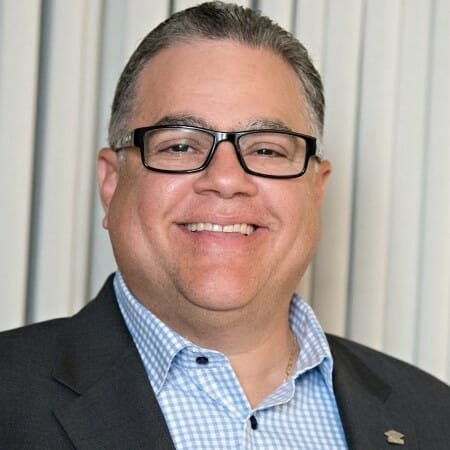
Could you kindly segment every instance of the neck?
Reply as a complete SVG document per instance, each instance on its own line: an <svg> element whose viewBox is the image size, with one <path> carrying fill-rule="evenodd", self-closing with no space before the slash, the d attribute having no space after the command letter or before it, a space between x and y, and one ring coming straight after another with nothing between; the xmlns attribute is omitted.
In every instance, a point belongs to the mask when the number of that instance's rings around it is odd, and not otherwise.
<svg viewBox="0 0 450 450"><path fill-rule="evenodd" d="M220 351L227 356L245 394L251 406L254 407L275 390L286 380L286 371L291 372L298 353L297 343L289 326L289 304L283 311L281 307L278 312L272 315L265 320L260 316L255 320L240 321L236 323L228 322L226 327L223 322L213 331L210 327L206 333L204 328L202 334L196 333L191 335L183 334L190 340L200 346ZM215 320L209 323L217 323Z"/></svg>
<svg viewBox="0 0 450 450"><path fill-rule="evenodd" d="M292 365L298 353L298 348L292 332L289 326L289 310L290 302L280 303L278 311L265 314L260 310L243 318L240 314L236 315L231 314L225 319L226 313L221 312L211 315L211 311L202 321L197 315L195 322L195 327L187 327L175 330L180 334L199 346L220 351L227 356L245 394L251 406L254 407L275 390L285 381L288 366Z"/></svg>
<svg viewBox="0 0 450 450"><path fill-rule="evenodd" d="M277 333L269 337L245 353L228 354L229 359L243 390L244 391L251 406L255 407L265 398L279 387L291 374L298 352L297 342L288 325Z"/></svg>
<svg viewBox="0 0 450 450"><path fill-rule="evenodd" d="M246 396L250 404L254 406L281 385L286 380L286 372L298 352L289 323L290 300L293 290L291 285L282 291L274 290L266 294L264 298L257 297L238 308L226 310L214 310L199 306L194 302L178 297L171 301L161 302L161 296L146 296L144 291L140 296L139 289L135 294L149 310L179 334L199 346L219 351L227 356Z"/></svg>

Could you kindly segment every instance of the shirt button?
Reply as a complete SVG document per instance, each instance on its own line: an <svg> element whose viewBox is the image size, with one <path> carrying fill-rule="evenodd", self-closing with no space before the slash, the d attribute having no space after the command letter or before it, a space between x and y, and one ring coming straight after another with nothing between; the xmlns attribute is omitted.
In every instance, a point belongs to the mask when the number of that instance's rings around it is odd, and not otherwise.
<svg viewBox="0 0 450 450"><path fill-rule="evenodd" d="M200 356L196 358L196 363L202 365L207 365L209 362L208 358L204 356Z"/></svg>

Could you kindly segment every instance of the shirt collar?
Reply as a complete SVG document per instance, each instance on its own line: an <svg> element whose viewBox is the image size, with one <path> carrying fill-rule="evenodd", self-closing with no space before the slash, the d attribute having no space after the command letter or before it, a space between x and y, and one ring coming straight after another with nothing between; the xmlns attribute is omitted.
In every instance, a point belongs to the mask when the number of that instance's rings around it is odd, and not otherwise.
<svg viewBox="0 0 450 450"><path fill-rule="evenodd" d="M190 347L195 352L201 353L208 349L200 348L181 336L160 320L139 302L128 289L120 272L117 272L114 279L114 287L119 307L128 329L139 352L151 384L156 394L160 392L164 384L175 356L184 349ZM293 375L294 379L311 369L318 368L331 392L333 391L332 379L333 363L331 352L325 335L311 307L299 295L293 294L289 315L290 325L300 347L300 350Z"/></svg>
<svg viewBox="0 0 450 450"><path fill-rule="evenodd" d="M156 394L160 391L167 377L170 367L175 356L179 352L191 343L168 327L165 323L160 320L146 308L135 298L126 285L120 272L117 272L114 279L114 287L119 307L123 317L142 359L147 375Z"/></svg>
<svg viewBox="0 0 450 450"><path fill-rule="evenodd" d="M330 392L333 392L333 383L332 379L333 365L333 360L330 348L324 332L315 314L312 309L304 299L297 294L294 294L291 303L289 315L290 325L299 345L300 350L293 375L295 379L310 369L318 368Z"/></svg>

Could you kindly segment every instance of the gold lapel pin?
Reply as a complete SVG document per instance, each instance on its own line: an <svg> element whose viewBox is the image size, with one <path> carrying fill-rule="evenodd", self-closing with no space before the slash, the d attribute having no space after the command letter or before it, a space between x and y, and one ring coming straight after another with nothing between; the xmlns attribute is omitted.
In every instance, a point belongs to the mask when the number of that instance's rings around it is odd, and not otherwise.
<svg viewBox="0 0 450 450"><path fill-rule="evenodd" d="M403 434L395 430L389 430L384 433L387 439L387 442L391 444L402 445L406 444L405 443Z"/></svg>

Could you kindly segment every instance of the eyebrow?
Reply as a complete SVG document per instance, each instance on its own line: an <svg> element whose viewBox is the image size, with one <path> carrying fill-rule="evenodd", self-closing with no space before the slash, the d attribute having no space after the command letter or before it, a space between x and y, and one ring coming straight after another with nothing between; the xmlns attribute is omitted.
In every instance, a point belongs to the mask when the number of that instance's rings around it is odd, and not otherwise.
<svg viewBox="0 0 450 450"><path fill-rule="evenodd" d="M178 114L172 115L165 116L156 122L153 126L175 125L186 126L191 126L205 128L212 128L211 124L202 119L201 118L186 114Z"/></svg>
<svg viewBox="0 0 450 450"><path fill-rule="evenodd" d="M268 119L258 119L249 122L246 124L246 128L251 130L256 129L270 129L279 131L283 131L292 132L293 130L281 121L276 121Z"/></svg>
<svg viewBox="0 0 450 450"><path fill-rule="evenodd" d="M177 114L173 115L169 115L165 116L152 125L155 126L174 125L187 126L191 126L215 130L212 124L199 117L188 114ZM234 130L235 131L260 130L267 129L282 131L292 132L293 130L281 121L262 118L251 120L242 125L238 124L238 129Z"/></svg>

